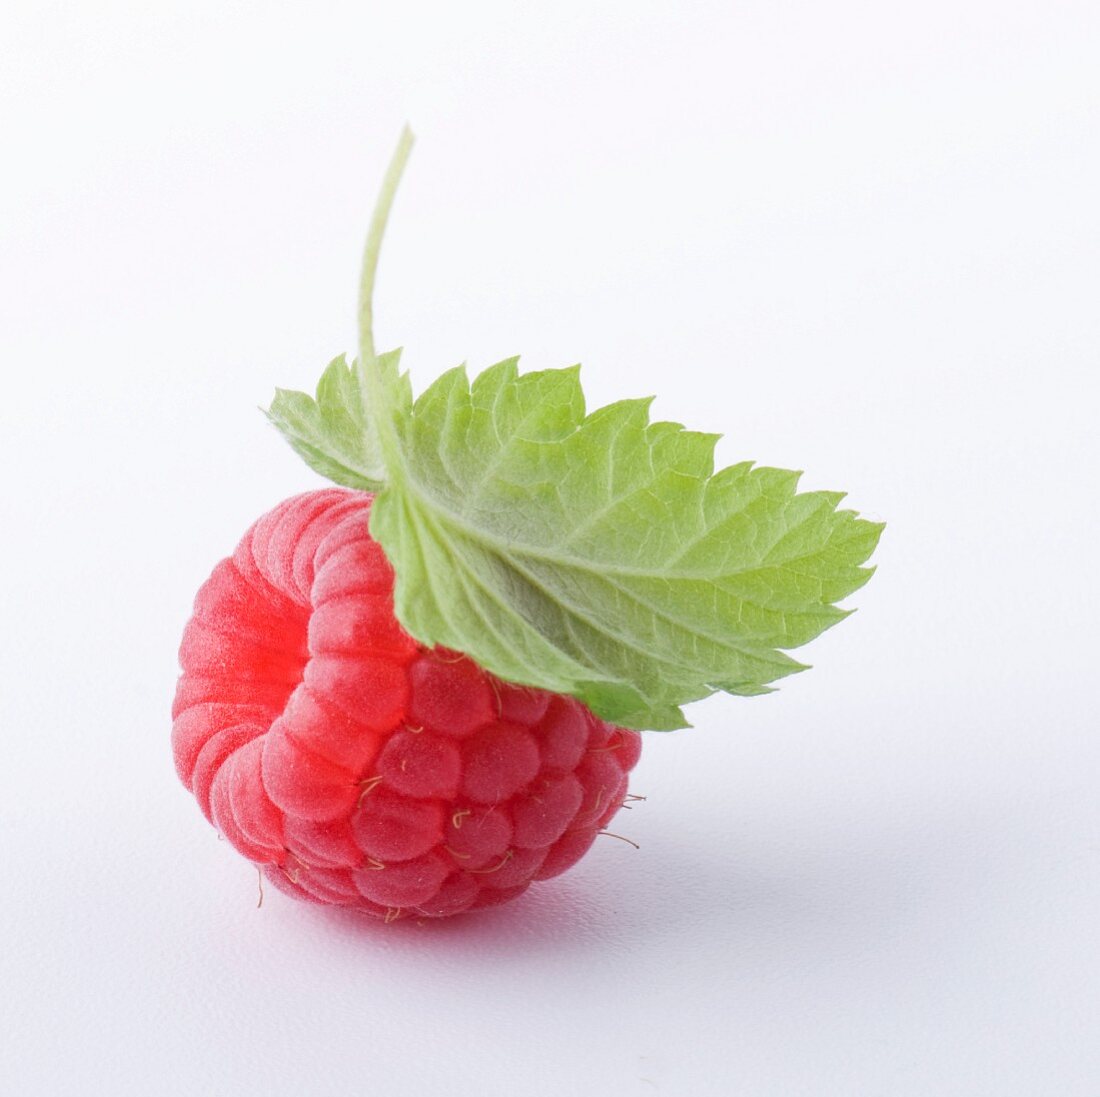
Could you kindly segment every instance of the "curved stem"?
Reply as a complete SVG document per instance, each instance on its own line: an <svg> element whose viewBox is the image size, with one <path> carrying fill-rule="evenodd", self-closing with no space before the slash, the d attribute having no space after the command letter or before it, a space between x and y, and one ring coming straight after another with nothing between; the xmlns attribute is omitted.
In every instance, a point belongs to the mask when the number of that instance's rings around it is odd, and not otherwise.
<svg viewBox="0 0 1100 1097"><path fill-rule="evenodd" d="M376 356L373 335L373 289L380 251L387 222L396 192L404 169L412 149L414 137L407 124L403 129L397 145L385 174L375 205L364 249L360 281L358 315L359 329L360 369L364 370Z"/></svg>

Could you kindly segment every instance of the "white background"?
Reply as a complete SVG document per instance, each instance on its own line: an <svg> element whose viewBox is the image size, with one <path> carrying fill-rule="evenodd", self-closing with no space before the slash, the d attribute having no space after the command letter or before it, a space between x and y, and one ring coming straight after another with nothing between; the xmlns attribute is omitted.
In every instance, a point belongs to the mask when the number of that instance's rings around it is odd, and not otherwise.
<svg viewBox="0 0 1100 1097"><path fill-rule="evenodd" d="M1094 2L837 2L166 4L24 3L7 9L0 55L3 538L0 721L0 1089L21 1095L344 1095L348 1094L960 1097L1100 1094L1100 754L1095 703L1100 233L1100 10ZM277 386L309 388L330 356L351 348L358 251L379 174L406 118L419 137L383 256L377 305L379 345L404 345L417 387L462 359L478 367L520 351L528 368L584 362L591 403L658 392L657 414L725 434L720 456L807 469L806 486L848 489L852 507L890 523L856 615L803 653L816 668L758 701L718 697L693 708L694 730L650 738L633 787L649 799L616 822L642 849L603 839L578 869L506 908L441 924L381 926L269 894L257 910L255 871L219 841L174 777L167 743L176 646L195 588L255 517L283 497L318 483L256 411Z"/></svg>

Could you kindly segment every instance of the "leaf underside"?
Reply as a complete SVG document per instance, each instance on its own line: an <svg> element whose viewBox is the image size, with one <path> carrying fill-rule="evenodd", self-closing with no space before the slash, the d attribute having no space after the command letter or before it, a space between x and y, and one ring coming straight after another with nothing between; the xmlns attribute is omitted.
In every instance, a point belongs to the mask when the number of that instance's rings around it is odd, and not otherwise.
<svg viewBox="0 0 1100 1097"><path fill-rule="evenodd" d="M376 358L386 396L383 420L391 431L382 485L381 442L356 443L354 410L343 419L318 398L316 412L282 394L277 426L296 413L293 444L314 468L339 482L378 491L370 525L396 570L395 606L399 620L420 642L460 650L500 678L577 696L604 719L629 727L665 730L687 726L680 706L720 690L745 696L768 692L770 683L805 668L788 655L848 614L834 605L866 583L873 570L864 566L883 528L839 507L841 493L796 491L798 473L743 463L714 472L715 436L649 420L649 400L624 400L586 415L577 367L519 374L515 358L499 363L469 382L464 367L445 372L414 402L396 352ZM340 359L331 388L347 384ZM337 423L336 445L325 431Z"/></svg>
<svg viewBox="0 0 1100 1097"><path fill-rule="evenodd" d="M314 471L340 485L367 491L377 491L385 481L385 470L376 435L366 420L358 371L348 365L344 356L339 356L327 366L318 384L315 399L302 392L278 389L270 407L265 413L294 449Z"/></svg>

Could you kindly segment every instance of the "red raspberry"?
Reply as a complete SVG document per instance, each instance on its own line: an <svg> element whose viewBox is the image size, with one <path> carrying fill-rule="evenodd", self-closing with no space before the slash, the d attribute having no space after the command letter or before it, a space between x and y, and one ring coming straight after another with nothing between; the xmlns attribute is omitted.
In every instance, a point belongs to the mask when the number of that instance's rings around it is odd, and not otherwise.
<svg viewBox="0 0 1100 1097"><path fill-rule="evenodd" d="M501 903L520 895L532 882L558 875L579 860L624 801L628 775L640 753L640 734L605 724L575 699L508 684L485 673L465 656L422 646L400 628L393 611L393 570L367 529L371 495L331 488L291 498L260 519L200 589L179 650L182 669L173 710L173 746L177 772L221 834L283 891L310 901L353 907L390 920L404 914L444 916Z"/></svg>

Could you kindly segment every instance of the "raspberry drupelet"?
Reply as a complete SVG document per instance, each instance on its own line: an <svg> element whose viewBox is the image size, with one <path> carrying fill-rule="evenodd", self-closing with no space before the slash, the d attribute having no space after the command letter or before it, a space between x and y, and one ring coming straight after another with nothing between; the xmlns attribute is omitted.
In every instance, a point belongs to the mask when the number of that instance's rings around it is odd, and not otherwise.
<svg viewBox="0 0 1100 1097"><path fill-rule="evenodd" d="M388 920L407 915L440 917L507 902L538 881L561 874L580 859L625 800L628 774L640 757L640 734L604 723L575 699L502 682L457 653L425 648L404 631L393 613L393 570L368 531L371 494L331 488L289 498L258 521L200 589L180 649L181 672L173 708L173 748L177 773L222 835L284 892L309 901L352 907Z"/></svg>

